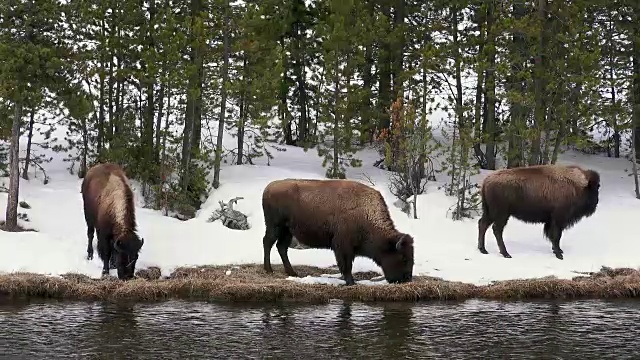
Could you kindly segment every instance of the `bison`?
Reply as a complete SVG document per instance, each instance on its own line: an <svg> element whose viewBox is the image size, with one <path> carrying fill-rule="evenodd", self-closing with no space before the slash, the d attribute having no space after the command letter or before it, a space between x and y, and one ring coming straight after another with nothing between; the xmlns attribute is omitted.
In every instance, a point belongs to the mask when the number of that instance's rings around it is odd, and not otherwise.
<svg viewBox="0 0 640 360"><path fill-rule="evenodd" d="M570 228L583 218L591 216L596 210L598 203L600 183L599 173L593 170L587 170L574 165L541 165L499 170L486 177L481 188L482 216L478 222L478 248L481 253L488 254L485 245L485 233L491 224L501 254L506 258L511 258L503 242L503 232L510 215L526 223L544 223L544 234L551 241L553 254L559 259L563 260L563 252L560 246L560 240L563 230Z"/></svg>
<svg viewBox="0 0 640 360"><path fill-rule="evenodd" d="M294 236L302 245L311 248L332 249L335 255L338 267L347 286L355 284L352 274L352 264L356 256L368 257L383 269L385 279L391 283L411 282L414 260L413 237L396 230L383 197L377 190L355 181L341 180L284 179L270 182L263 191L262 204L266 229L263 239L264 253L264 268L267 273L273 273L270 261L270 252L275 242L287 275L298 276L291 265L288 256L288 249Z"/></svg>
<svg viewBox="0 0 640 360"><path fill-rule="evenodd" d="M95 165L87 172L82 183L81 189L84 205L84 213L87 226L88 245L87 250L87 260L93 259L93 246L94 228L97 232L98 242L98 253L103 262L102 275L108 275L110 259L114 255L119 280L127 280L133 278L139 252L145 241L136 234L136 227L135 210L132 191L127 178L123 171L117 164L108 163Z"/></svg>

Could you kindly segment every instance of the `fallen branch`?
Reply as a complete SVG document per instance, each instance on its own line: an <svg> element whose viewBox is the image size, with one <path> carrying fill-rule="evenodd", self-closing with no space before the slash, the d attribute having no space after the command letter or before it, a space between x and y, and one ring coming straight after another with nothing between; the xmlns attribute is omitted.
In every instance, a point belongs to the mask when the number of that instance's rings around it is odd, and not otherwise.
<svg viewBox="0 0 640 360"><path fill-rule="evenodd" d="M243 199L243 197L235 197L230 200L226 203L219 201L220 209L215 210L212 214L208 220L208 222L212 222L217 220L221 220L224 226L228 228L239 230L246 230L250 228L247 216L239 211L233 209L234 204L237 204L237 200Z"/></svg>

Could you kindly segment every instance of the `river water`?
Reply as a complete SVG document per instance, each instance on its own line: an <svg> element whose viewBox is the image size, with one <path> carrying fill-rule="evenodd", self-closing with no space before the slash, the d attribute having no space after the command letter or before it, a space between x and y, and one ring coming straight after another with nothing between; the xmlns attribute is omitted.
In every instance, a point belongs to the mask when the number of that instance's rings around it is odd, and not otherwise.
<svg viewBox="0 0 640 360"><path fill-rule="evenodd" d="M638 358L640 349L640 301L498 302L473 300L455 303L400 304L392 303L370 305L337 301L323 305L216 304L174 301L150 304L68 303L36 303L0 306L0 358L5 359L244 359L278 358L283 359L616 359Z"/></svg>

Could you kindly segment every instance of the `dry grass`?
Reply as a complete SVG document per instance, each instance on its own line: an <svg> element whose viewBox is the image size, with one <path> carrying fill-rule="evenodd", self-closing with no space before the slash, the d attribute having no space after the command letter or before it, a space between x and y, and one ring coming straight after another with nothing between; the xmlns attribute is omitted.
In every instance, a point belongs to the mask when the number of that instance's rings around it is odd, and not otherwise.
<svg viewBox="0 0 640 360"><path fill-rule="evenodd" d="M562 298L615 298L640 296L640 271L633 269L615 269L603 268L600 272L577 277L571 280L549 278L503 281L484 286L479 286L427 277L416 277L413 282L399 285L365 286L366 285L348 287L316 284L303 284L286 280L282 266L274 266L274 274L267 275L260 264L186 268L179 268L166 278L161 278L160 268L152 268L139 271L137 279L125 282L113 278L93 279L83 275L72 274L56 277L26 273L0 274L0 300L6 301L29 298L53 298L65 300L150 301L173 299L239 301L293 301L313 303L322 303L334 299L353 300L366 302L387 301L461 300L475 298L503 300L516 299ZM295 266L300 276L317 276L336 271L306 266ZM356 280L375 278L378 273L354 273Z"/></svg>

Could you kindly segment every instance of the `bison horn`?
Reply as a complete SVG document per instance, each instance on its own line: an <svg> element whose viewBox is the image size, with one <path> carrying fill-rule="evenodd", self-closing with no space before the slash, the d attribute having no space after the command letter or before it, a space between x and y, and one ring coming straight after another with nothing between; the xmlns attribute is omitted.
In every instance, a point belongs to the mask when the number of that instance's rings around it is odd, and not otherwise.
<svg viewBox="0 0 640 360"><path fill-rule="evenodd" d="M141 240L141 248L144 244L144 238L139 239Z"/></svg>
<svg viewBox="0 0 640 360"><path fill-rule="evenodd" d="M119 245L119 241L117 240L115 241L114 242L114 249L119 252L122 252L120 247Z"/></svg>
<svg viewBox="0 0 640 360"><path fill-rule="evenodd" d="M405 239L406 235L406 234L404 235L400 238L396 244L396 248L397 250L401 250L401 249L403 245L403 240Z"/></svg>

